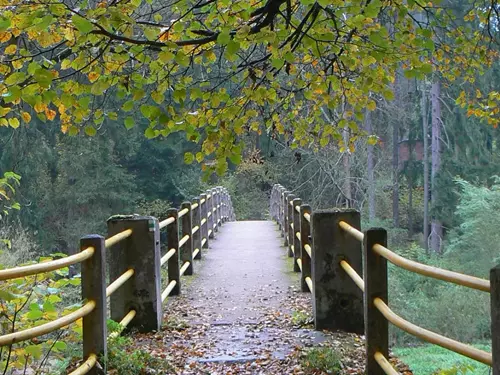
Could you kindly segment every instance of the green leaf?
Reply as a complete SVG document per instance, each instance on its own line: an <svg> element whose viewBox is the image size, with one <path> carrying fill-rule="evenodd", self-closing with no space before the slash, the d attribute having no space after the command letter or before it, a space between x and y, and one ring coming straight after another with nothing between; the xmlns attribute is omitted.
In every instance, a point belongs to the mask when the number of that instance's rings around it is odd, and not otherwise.
<svg viewBox="0 0 500 375"><path fill-rule="evenodd" d="M135 126L135 122L133 118L134 117L129 116L125 119L124 124L127 130L133 128Z"/></svg>
<svg viewBox="0 0 500 375"><path fill-rule="evenodd" d="M279 58L274 58L276 59L272 59L272 63L271 65L276 69L280 69L282 68L284 64L284 60Z"/></svg>
<svg viewBox="0 0 500 375"><path fill-rule="evenodd" d="M134 101L131 100L126 102L122 105L122 110L126 112L127 112L131 111L134 107Z"/></svg>
<svg viewBox="0 0 500 375"><path fill-rule="evenodd" d="M0 300L6 301L8 302L12 300L17 298L18 297L14 294L8 291L4 290L0 290Z"/></svg>
<svg viewBox="0 0 500 375"><path fill-rule="evenodd" d="M86 34L93 30L93 25L91 22L84 18L78 15L73 15L72 20L72 21L75 26L81 33Z"/></svg>
<svg viewBox="0 0 500 375"><path fill-rule="evenodd" d="M218 35L217 39L217 43L223 45L227 45L231 39L230 33L229 30L224 30Z"/></svg>
<svg viewBox="0 0 500 375"><path fill-rule="evenodd" d="M0 32L2 32L8 29L11 25L11 20L8 18L6 18L0 17Z"/></svg>
<svg viewBox="0 0 500 375"><path fill-rule="evenodd" d="M62 341L58 341L54 343L53 348L57 350L62 351L66 350L67 346L68 345L64 342Z"/></svg>
<svg viewBox="0 0 500 375"><path fill-rule="evenodd" d="M43 316L43 312L39 310L30 310L26 315L27 318L31 320L36 320L42 317Z"/></svg>
<svg viewBox="0 0 500 375"><path fill-rule="evenodd" d="M156 133L154 129L149 127L148 127L145 132L145 136L147 139L151 139L156 137Z"/></svg>
<svg viewBox="0 0 500 375"><path fill-rule="evenodd" d="M87 126L86 126L84 130L86 135L93 137L91 136L95 136L96 132L96 130L93 126L89 125Z"/></svg>
<svg viewBox="0 0 500 375"><path fill-rule="evenodd" d="M195 159L194 155L190 152L186 152L184 155L184 162L187 164L192 164Z"/></svg>

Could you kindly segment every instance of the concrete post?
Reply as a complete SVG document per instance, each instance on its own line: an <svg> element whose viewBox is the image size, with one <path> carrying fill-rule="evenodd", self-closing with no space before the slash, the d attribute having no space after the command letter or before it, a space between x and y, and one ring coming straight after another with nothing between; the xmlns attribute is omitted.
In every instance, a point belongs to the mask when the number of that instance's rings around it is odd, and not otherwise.
<svg viewBox="0 0 500 375"><path fill-rule="evenodd" d="M107 351L107 309L106 286L106 251L104 243L104 237L97 235L90 235L80 239L80 250L84 250L89 247L94 247L94 253L92 257L82 262L81 285L82 283L82 296L84 300L96 302L94 310L83 318L83 354L84 358L88 358L90 354L95 354L99 357L105 357L101 364L105 367L95 366L87 373L94 375L102 375L106 374Z"/></svg>
<svg viewBox="0 0 500 375"><path fill-rule="evenodd" d="M378 255L373 249L373 245L378 244L383 246L387 246L387 233L385 229L374 228L364 232L363 251L363 263L365 291L364 292L364 309L366 344L366 363L365 372L371 375L386 375L375 359L375 353L380 352L388 359L389 337L389 329L388 322L375 306L373 300L378 297L387 303L388 297L388 286L387 263L386 259Z"/></svg>
<svg viewBox="0 0 500 375"><path fill-rule="evenodd" d="M193 244L193 251L197 249L199 250L197 254L194 259L201 259L201 247L202 249L201 242L201 214L200 199L198 198L194 198L193 200L193 204L199 204L197 205L199 206L192 210L192 223L193 227L198 227L198 230L192 235L193 239L192 238Z"/></svg>
<svg viewBox="0 0 500 375"><path fill-rule="evenodd" d="M493 363L492 366L492 375L500 375L500 265L498 265L490 271L491 299L491 326L492 348Z"/></svg>
<svg viewBox="0 0 500 375"><path fill-rule="evenodd" d="M300 208L302 201L300 198L295 198L292 202L292 209L294 229L293 238L294 254L294 272L302 272L297 262L298 259L301 259L301 242L297 235L295 234L300 233L300 226L301 222L300 217L301 216L300 212L297 212L297 208Z"/></svg>
<svg viewBox="0 0 500 375"><path fill-rule="evenodd" d="M283 209L283 195L285 191L285 187L280 186L278 192L277 200L278 210L278 218L279 226L281 233L282 238L284 235L283 229L284 229Z"/></svg>
<svg viewBox="0 0 500 375"><path fill-rule="evenodd" d="M179 295L181 291L180 278L180 262L179 239L179 229L178 210L174 208L167 210L167 218L174 218L174 222L166 227L167 229L167 251L174 249L175 253L168 261L168 283L175 279L176 283L169 296L175 295Z"/></svg>
<svg viewBox="0 0 500 375"><path fill-rule="evenodd" d="M208 248L209 243L208 234L207 208L207 193L206 195L205 193L200 195L201 203L200 201L201 213L201 222L205 221L204 222L200 227L201 233L202 248Z"/></svg>
<svg viewBox="0 0 500 375"><path fill-rule="evenodd" d="M287 217L288 223L287 227L288 233L288 255L289 257L293 257L294 255L292 250L292 246L294 246L295 228L293 228L293 222L294 212L292 204L293 200L296 198L294 194L289 194L286 199L287 213Z"/></svg>
<svg viewBox="0 0 500 375"><path fill-rule="evenodd" d="M134 328L142 332L149 332L160 329L162 317L161 295L160 250L159 224L156 218L147 216L115 216L108 219L108 235L111 236L127 229L132 229L132 235L128 238L115 245L108 251L110 262L109 268L110 274L110 280L115 280L130 268L135 270L133 277L129 280L110 297L111 320L119 321L132 309L136 311L136 315L129 325L129 329Z"/></svg>
<svg viewBox="0 0 500 375"><path fill-rule="evenodd" d="M311 214L311 207L308 205L301 205L300 231L301 233L301 257L302 263L301 286L301 292L308 292L310 291L305 280L307 277L311 277L311 259L305 248L307 245L311 245L310 237L311 233L311 224L305 219L304 214L306 213Z"/></svg>
<svg viewBox="0 0 500 375"><path fill-rule="evenodd" d="M181 209L188 208L188 213L184 215L181 219L182 230L182 234L181 238L184 238L185 236L189 236L189 239L185 243L180 249L180 253L181 265L182 265L186 262L190 262L189 266L186 270L184 274L187 275L193 275L193 246L192 223L192 217L191 202L185 202L181 204Z"/></svg>
<svg viewBox="0 0 500 375"><path fill-rule="evenodd" d="M314 288L313 308L316 330L340 330L360 334L364 333L364 321L363 294L340 266L340 260L346 260L358 273L362 274L362 258L361 243L350 236L339 227L338 222L344 221L356 228L360 228L360 213L351 209L346 210L319 210L314 212L312 218L313 257L312 264L312 277Z"/></svg>

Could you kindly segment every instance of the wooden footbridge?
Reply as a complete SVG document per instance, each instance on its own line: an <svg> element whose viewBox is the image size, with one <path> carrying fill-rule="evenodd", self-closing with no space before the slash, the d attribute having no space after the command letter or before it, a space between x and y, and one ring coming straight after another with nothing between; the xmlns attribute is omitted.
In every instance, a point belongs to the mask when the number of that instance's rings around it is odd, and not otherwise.
<svg viewBox="0 0 500 375"><path fill-rule="evenodd" d="M0 282L81 264L82 307L58 319L21 331L10 332L0 331L0 347L12 347L18 343L48 334L83 318L83 361L70 375L106 373L106 360L108 333L106 323L109 316L130 332L149 332L162 330L163 311L169 307L163 303L166 299L181 294L184 277L193 276L208 247L210 268L203 273L203 279L192 281L200 284L200 292L226 299L231 306L219 317L221 321L233 321L245 310L252 310L246 317L252 320L260 312L247 306L255 290L273 285L277 288L287 288L287 280L279 277L283 272L280 261L284 245L286 254L293 259L293 270L300 275L300 286L303 292L312 294L312 310L316 329L358 333L366 335L366 374L399 374L388 361L389 343L388 327L391 323L415 336L491 366L493 375L500 375L500 266L491 270L490 281L424 265L404 258L387 249L387 231L379 228L360 231L360 213L354 210L314 210L280 185L275 185L270 196L270 222L236 222L230 195L223 187L214 188L176 209L170 209L165 218L138 216L114 216L108 220L108 236L91 235L81 238L79 253L59 259L0 271ZM407 270L491 294L492 352L483 351L419 327L405 320L390 309L387 297L388 292L387 261ZM226 286L223 297L218 291L219 286ZM218 301L207 299L205 308ZM268 304L277 303L269 299Z"/></svg>

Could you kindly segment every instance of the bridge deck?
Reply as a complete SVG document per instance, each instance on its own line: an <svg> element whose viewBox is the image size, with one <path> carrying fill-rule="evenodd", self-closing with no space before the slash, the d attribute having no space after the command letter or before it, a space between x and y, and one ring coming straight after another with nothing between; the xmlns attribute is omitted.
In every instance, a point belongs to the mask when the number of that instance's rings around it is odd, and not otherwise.
<svg viewBox="0 0 500 375"><path fill-rule="evenodd" d="M254 374L283 373L284 369L296 366L298 362L298 347L309 346L325 340L325 336L309 328L301 328L311 317L311 303L309 294L300 292L298 274L292 272L292 261L288 258L277 225L268 221L227 222L216 235L216 239L210 241L210 248L202 253L202 262L195 261L195 275L182 278L182 295L170 298L164 308L164 329L152 337L146 334L136 339L155 355L160 355L173 365L172 374L236 374L243 373Z"/></svg>

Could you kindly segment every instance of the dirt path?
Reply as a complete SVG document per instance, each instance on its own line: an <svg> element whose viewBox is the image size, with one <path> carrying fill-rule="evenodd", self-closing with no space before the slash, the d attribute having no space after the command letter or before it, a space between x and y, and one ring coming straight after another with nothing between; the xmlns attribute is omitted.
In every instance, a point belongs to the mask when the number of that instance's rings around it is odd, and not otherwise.
<svg viewBox="0 0 500 375"><path fill-rule="evenodd" d="M349 374L363 373L362 341L358 336L341 333L325 333L313 331L311 324L311 305L310 294L299 292L299 275L292 272L292 264L287 255L275 223L263 221L227 222L217 234L216 240L210 240L210 248L202 254L203 260L195 263L194 276L183 277L182 295L169 300L164 309L164 328L160 333L134 336L138 346L150 351L154 356L163 358L172 365L171 374L276 374L325 374L326 372L312 370L308 364L309 358L304 351L311 347L328 347L330 352L342 357L341 366Z"/></svg>

